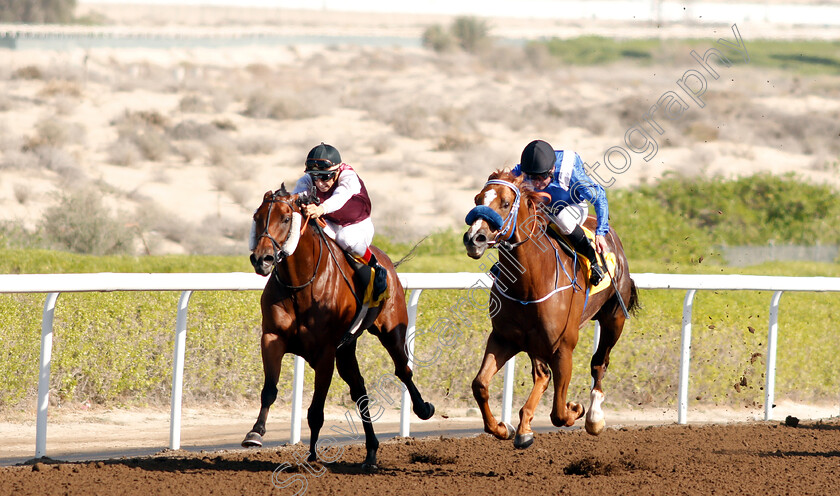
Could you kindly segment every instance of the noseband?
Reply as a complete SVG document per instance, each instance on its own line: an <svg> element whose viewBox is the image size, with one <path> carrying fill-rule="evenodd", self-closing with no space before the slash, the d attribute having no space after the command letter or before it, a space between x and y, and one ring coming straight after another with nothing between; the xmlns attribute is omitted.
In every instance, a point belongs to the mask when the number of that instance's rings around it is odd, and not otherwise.
<svg viewBox="0 0 840 496"><path fill-rule="evenodd" d="M480 205L473 208L468 214L466 218L466 223L470 225L479 219L485 220L492 229L498 231L493 240L488 242L489 245L506 244L508 249L518 246L529 240L534 233L536 226L535 222L527 238L517 243L510 243L508 242L515 234L517 227L517 220L521 197L521 193L518 187L509 181L496 179L485 182L485 187L489 185L502 185L511 189L515 194L515 199L508 214L504 219L496 212L489 207L484 205ZM502 242L498 240L503 237Z"/></svg>

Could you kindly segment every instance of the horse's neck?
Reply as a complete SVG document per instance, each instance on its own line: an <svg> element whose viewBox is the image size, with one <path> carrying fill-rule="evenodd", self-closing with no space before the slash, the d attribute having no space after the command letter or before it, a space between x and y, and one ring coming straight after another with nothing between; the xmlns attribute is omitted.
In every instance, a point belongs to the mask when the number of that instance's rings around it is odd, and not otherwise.
<svg viewBox="0 0 840 496"><path fill-rule="evenodd" d="M524 292L534 291L541 294L554 287L556 277L562 277L559 262L567 263L567 256L562 250L558 250L553 240L545 231L550 227L533 224L540 219L530 217L537 214L535 210L529 210L526 204L522 206L517 220L518 226L512 243L515 247L504 253L500 251L499 256L500 260L509 273L517 278L510 285Z"/></svg>
<svg viewBox="0 0 840 496"><path fill-rule="evenodd" d="M291 285L299 285L304 284L311 280L315 271L322 272L324 260L323 261L324 254L320 253L322 249L326 250L326 246L319 246L319 242L318 235L310 225L300 237L298 244L293 254L286 259L285 263L281 264L284 280ZM320 264L318 263L319 255L322 259Z"/></svg>

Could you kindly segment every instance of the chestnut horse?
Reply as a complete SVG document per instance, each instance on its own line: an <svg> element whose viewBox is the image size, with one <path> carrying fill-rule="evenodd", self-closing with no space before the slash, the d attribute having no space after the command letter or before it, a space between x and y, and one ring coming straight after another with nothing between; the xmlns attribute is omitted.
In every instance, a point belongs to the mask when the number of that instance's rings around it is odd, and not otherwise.
<svg viewBox="0 0 840 496"><path fill-rule="evenodd" d="M491 314L492 330L488 338L481 367L471 386L483 418L485 431L501 439L514 439L514 446L525 449L532 444L534 436L530 426L535 410L554 375L554 400L550 418L554 426L572 426L585 412L583 405L566 401L572 368L572 354L578 340L579 330L592 318L600 323L601 333L598 347L591 359L591 372L594 382L590 395L591 401L585 424L587 433L597 435L603 430L605 423L601 404L604 398L601 382L609 362L609 353L618 340L627 316L623 308L626 300L628 312L636 309L638 302L636 287L630 276L622 245L612 228L605 238L617 260L611 286L591 296L587 288L589 278L583 265L567 253L546 232L546 218L540 209L544 197L528 188L522 188L522 176L516 177L505 171L494 172L475 199L476 206L467 218L471 226L463 237L467 254L474 259L480 258L488 247L499 246L499 274L491 290ZM509 359L524 350L531 360L534 386L520 413L520 422L516 431L507 423L497 423L488 405L488 386L492 378ZM594 230L594 218L589 217L585 225Z"/></svg>
<svg viewBox="0 0 840 496"><path fill-rule="evenodd" d="M360 304L354 293L353 282L354 271L337 244L314 223L302 220L301 205L313 201L315 195L290 195L283 186L280 190L265 193L262 203L253 216L255 230L251 240L252 252L250 259L256 273L269 277L261 298L262 325L261 350L265 381L261 394L261 408L255 424L243 442L243 446L261 446L268 412L277 395L277 384L284 354L291 353L303 358L315 371L313 395L307 417L311 435L308 461L317 460L316 445L324 419L324 406L335 366L341 378L349 385L351 398L358 408L363 424L367 454L363 466L367 468L375 467L378 444L368 410L368 399L364 381L355 355L356 338L339 347L340 341L350 328ZM408 318L403 289L390 259L378 248L371 246L380 264L387 269L390 294L378 307L370 309L358 328L367 330L378 338L395 364L395 375L407 386L416 416L425 420L434 414L433 404L425 402L413 382L405 347Z"/></svg>

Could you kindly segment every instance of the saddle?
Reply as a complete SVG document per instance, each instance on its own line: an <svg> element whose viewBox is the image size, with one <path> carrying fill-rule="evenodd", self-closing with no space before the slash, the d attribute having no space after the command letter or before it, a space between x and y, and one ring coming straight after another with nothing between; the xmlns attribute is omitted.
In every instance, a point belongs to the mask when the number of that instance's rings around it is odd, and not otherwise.
<svg viewBox="0 0 840 496"><path fill-rule="evenodd" d="M344 254L346 259L354 271L355 293L360 302L371 307L379 306L379 304L390 296L390 292L386 282L384 285L384 290L377 295L375 289L377 283L382 284L383 281L377 281L374 267L357 258L345 250Z"/></svg>
<svg viewBox="0 0 840 496"><path fill-rule="evenodd" d="M354 293L359 303L358 309L350 326L343 336L338 344L337 349L352 341L359 335L359 331L368 328L378 316L382 307L381 303L391 295L385 277L384 268L378 281L375 268L345 251L344 255L353 271ZM379 289L378 293L374 288Z"/></svg>
<svg viewBox="0 0 840 496"><path fill-rule="evenodd" d="M603 279L595 286L591 287L589 292L590 296L598 293L609 287L615 274L617 262L615 254L612 251L607 253L599 255L606 270ZM563 251L570 257L575 257L575 252L552 222L546 232L549 236L555 240ZM588 281L591 268L589 259L581 254L578 254L577 258L584 267ZM587 227L581 226L590 243L594 242L595 234Z"/></svg>

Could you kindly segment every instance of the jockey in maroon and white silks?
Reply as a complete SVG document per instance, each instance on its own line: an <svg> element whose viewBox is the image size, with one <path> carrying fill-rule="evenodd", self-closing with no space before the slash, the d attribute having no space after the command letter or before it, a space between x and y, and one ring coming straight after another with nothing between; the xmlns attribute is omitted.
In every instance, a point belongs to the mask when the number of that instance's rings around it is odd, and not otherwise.
<svg viewBox="0 0 840 496"><path fill-rule="evenodd" d="M340 163L336 171L337 178L333 181L331 187L325 191L317 189L316 193L324 212L321 217L326 221L327 225L324 230L332 238L345 250L360 258L364 258L372 241L374 233L374 227L370 218L371 208L371 202L364 184L351 166L345 163ZM310 190L315 183L310 174L305 174L296 184L293 194Z"/></svg>
<svg viewBox="0 0 840 496"><path fill-rule="evenodd" d="M373 280L373 296L375 301L387 288L387 272L378 262L370 247L374 234L374 228L371 218L371 202L364 184L352 167L342 162L338 149L322 142L311 150L307 156L305 174L297 182L293 194L311 191L314 185L319 204L307 204L302 206L304 213L315 218L322 218L326 222L325 233L336 241L340 247L374 269Z"/></svg>

